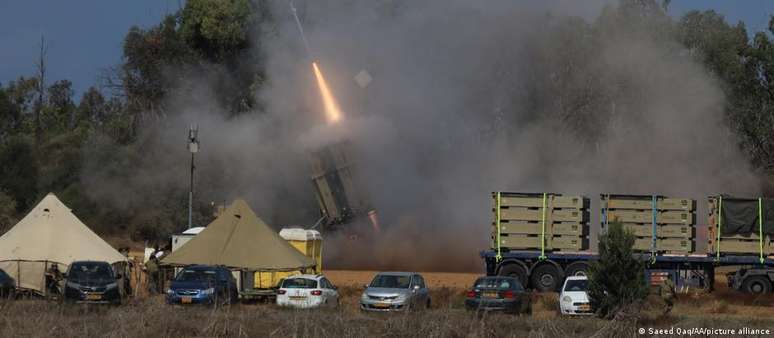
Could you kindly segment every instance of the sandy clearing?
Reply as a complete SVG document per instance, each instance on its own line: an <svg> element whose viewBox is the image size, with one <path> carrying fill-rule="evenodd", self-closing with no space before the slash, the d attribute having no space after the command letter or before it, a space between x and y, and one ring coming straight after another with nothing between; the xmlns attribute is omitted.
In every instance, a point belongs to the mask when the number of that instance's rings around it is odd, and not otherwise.
<svg viewBox="0 0 774 338"><path fill-rule="evenodd" d="M472 273L459 273L437 272L420 272L425 279L429 287L434 288L442 287L457 288L468 288L480 274ZM323 272L335 285L348 285L361 286L370 282L373 277L378 271L335 270L328 270Z"/></svg>

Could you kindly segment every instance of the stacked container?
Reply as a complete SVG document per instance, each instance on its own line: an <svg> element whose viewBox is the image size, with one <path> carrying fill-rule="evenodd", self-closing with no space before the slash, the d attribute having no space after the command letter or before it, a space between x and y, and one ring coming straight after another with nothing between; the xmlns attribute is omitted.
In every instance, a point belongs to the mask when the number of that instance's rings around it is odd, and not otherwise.
<svg viewBox="0 0 774 338"><path fill-rule="evenodd" d="M634 247L635 251L644 252L686 254L692 253L695 249L695 229L696 217L695 213L696 205L695 200L683 198L675 198L653 195L623 195L601 194L601 216L602 228L606 229L610 222L621 222L625 228L631 230L637 238Z"/></svg>
<svg viewBox="0 0 774 338"><path fill-rule="evenodd" d="M525 250L530 249L552 251L579 251L588 249L589 219L589 199L582 196L567 196L551 193L526 193L494 192L493 197L493 205L494 219L492 231L492 249Z"/></svg>
<svg viewBox="0 0 774 338"><path fill-rule="evenodd" d="M708 208L709 212L708 223L708 240L709 252L713 254L744 254L768 256L774 253L774 243L772 243L771 229L774 222L774 207L774 200L765 198L739 198L722 195L708 197Z"/></svg>

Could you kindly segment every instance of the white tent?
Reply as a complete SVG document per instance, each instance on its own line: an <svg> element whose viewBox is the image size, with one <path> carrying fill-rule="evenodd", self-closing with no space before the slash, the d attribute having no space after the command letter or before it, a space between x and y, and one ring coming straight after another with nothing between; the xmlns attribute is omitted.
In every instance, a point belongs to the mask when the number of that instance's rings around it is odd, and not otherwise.
<svg viewBox="0 0 774 338"><path fill-rule="evenodd" d="M65 271L71 262L83 260L104 261L110 263L125 262L127 259L86 226L53 194L49 194L19 222L0 238L0 268L14 279L18 288L34 290L45 294L45 270L52 264L57 263L61 271Z"/></svg>

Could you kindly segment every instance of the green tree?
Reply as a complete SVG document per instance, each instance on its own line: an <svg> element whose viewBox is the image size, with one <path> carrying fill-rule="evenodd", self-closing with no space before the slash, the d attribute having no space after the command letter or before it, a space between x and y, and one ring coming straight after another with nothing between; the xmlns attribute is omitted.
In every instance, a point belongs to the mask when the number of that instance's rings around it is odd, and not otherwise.
<svg viewBox="0 0 774 338"><path fill-rule="evenodd" d="M21 121L21 113L17 105L14 104L4 88L0 85L0 143L2 143L5 139L19 128Z"/></svg>
<svg viewBox="0 0 774 338"><path fill-rule="evenodd" d="M225 61L230 61L242 51L246 50L250 46L248 34L251 27L252 11L248 0L188 0L182 12L180 33L188 45L195 50L208 61L212 63L221 63Z"/></svg>
<svg viewBox="0 0 774 338"><path fill-rule="evenodd" d="M0 145L0 189L2 189L16 201L16 207L18 212L24 212L36 202L38 198L37 184L38 180L38 171L35 160L33 143L29 137L16 136L8 140L3 144Z"/></svg>
<svg viewBox="0 0 774 338"><path fill-rule="evenodd" d="M17 217L16 202L11 196L0 190L0 236L12 227L17 221Z"/></svg>
<svg viewBox="0 0 774 338"><path fill-rule="evenodd" d="M644 263L633 256L633 246L636 238L630 231L626 231L621 223L614 222L609 225L608 231L599 237L599 260L592 263L590 268L589 295L592 306L600 317L611 318L617 313L641 301L647 296L649 289L644 277Z"/></svg>
<svg viewBox="0 0 774 338"><path fill-rule="evenodd" d="M45 134L54 135L67 132L75 128L77 123L76 106L73 100L74 91L70 80L60 80L53 83L47 90L47 100L46 104L42 109L42 117Z"/></svg>
<svg viewBox="0 0 774 338"><path fill-rule="evenodd" d="M173 86L176 79L172 74L173 66L183 67L191 62L191 51L180 36L177 30L178 22L175 16L167 15L159 25L148 30L144 30L136 26L131 28L124 39L123 50L124 61L119 72L120 86L126 98L127 107L132 115L132 128L135 132L144 114L158 115L163 112L163 98Z"/></svg>

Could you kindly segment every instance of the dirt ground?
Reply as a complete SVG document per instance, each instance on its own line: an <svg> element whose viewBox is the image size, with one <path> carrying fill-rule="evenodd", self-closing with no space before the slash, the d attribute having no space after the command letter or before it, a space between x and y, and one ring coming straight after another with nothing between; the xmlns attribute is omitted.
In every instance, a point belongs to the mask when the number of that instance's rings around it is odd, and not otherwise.
<svg viewBox="0 0 774 338"><path fill-rule="evenodd" d="M424 272L420 274L424 277L428 288L439 288L443 287L452 288L469 288L480 274L470 273L456 273L434 272ZM364 271L342 270L331 270L323 272L334 284L338 285L355 286L360 287L369 283L378 271Z"/></svg>

